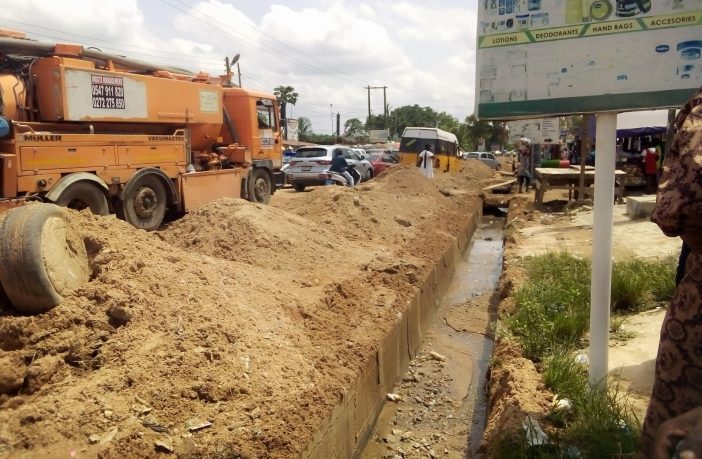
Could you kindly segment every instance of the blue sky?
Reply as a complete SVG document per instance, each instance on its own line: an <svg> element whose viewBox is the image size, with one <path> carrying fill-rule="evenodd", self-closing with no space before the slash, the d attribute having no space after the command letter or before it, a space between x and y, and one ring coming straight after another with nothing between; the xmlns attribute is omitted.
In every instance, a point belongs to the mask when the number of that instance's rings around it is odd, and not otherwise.
<svg viewBox="0 0 702 459"><path fill-rule="evenodd" d="M387 102L392 107L415 104L450 113L460 120L473 113L477 0L394 1L384 0L288 0L278 3L261 0L26 0L0 0L0 27L26 31L29 36L43 41L79 43L138 59L217 74L223 71L225 57L239 53L243 86L270 92L278 85L293 85L299 94L298 104L292 108L292 117L304 116L311 119L314 132L331 133L333 113L340 112L342 124L350 118L364 119L368 111L367 86L387 86ZM382 113L382 90L373 90L371 94L371 112ZM635 114L633 125L653 124L662 117Z"/></svg>

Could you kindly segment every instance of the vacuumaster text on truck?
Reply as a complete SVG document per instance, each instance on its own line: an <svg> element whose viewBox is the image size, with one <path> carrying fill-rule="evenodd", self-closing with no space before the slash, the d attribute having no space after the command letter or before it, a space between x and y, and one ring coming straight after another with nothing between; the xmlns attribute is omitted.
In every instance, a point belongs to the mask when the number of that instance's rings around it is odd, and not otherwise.
<svg viewBox="0 0 702 459"><path fill-rule="evenodd" d="M77 45L48 44L26 39L20 34L0 31L0 113L9 127L0 140L0 200L38 200L78 209L89 208L96 214L116 213L137 227L152 231L160 225L167 210L187 211L218 197L240 197L265 204L283 179L278 107L275 96L232 86L230 73L217 77L154 65L107 54Z"/></svg>
<svg viewBox="0 0 702 459"><path fill-rule="evenodd" d="M231 63L227 60L226 75L216 76L147 63L72 44L53 44L27 39L24 33L0 29L0 284L13 305L27 312L42 312L60 303L61 292L89 279L86 249L61 206L101 214L114 213L139 229L153 230L159 227L168 211L184 213L215 199L225 197L238 197L265 204L283 181L278 105L274 95L251 91L232 84ZM23 205L36 200L40 205Z"/></svg>

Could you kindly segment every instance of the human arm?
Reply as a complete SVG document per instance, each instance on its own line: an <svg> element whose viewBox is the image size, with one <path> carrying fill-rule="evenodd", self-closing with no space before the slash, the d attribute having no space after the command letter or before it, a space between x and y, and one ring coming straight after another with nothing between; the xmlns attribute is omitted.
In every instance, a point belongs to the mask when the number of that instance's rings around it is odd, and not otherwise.
<svg viewBox="0 0 702 459"><path fill-rule="evenodd" d="M677 417L662 423L656 432L654 443L653 459L671 459L671 454L676 448L678 442L683 441L678 450L680 459L698 459L702 458L702 407L698 407L687 412Z"/></svg>

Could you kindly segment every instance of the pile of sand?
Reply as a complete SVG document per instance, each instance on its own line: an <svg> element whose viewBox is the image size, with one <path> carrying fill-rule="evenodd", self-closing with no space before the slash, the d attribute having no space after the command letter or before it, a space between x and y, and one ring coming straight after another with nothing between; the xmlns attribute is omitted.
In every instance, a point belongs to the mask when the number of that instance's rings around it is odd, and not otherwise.
<svg viewBox="0 0 702 459"><path fill-rule="evenodd" d="M466 222L471 209L480 204L468 174L451 180L466 184L467 196L446 195L439 190L447 176L431 182L411 168L398 168L358 188L321 187L301 196L284 209L225 199L211 203L156 233L146 233L114 218L72 213L91 255L92 281L68 296L59 307L38 316L21 316L5 306L0 313L0 455L28 453L37 456L101 455L115 457L143 456L171 450L180 456L275 457L298 455L377 347L378 343L431 267Z"/></svg>

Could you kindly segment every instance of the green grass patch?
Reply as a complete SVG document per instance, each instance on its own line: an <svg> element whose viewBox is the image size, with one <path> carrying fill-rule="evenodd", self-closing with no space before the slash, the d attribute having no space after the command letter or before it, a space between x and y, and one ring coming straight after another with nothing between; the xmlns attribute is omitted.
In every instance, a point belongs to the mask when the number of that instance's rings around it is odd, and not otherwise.
<svg viewBox="0 0 702 459"><path fill-rule="evenodd" d="M677 260L670 257L662 261L652 260L631 259L614 263L612 275L612 310L622 312L635 312L650 309L656 306L658 302L665 302L671 298L675 288L675 271L677 264Z"/></svg>
<svg viewBox="0 0 702 459"><path fill-rule="evenodd" d="M556 350L549 356L545 359L543 375L546 386L561 398L573 400L582 398L589 390L587 379L587 367L576 360L577 353L570 349L561 348Z"/></svg>
<svg viewBox="0 0 702 459"><path fill-rule="evenodd" d="M526 431L520 430L499 439L494 451L497 458L597 458L632 457L637 450L640 433L639 422L628 404L627 396L616 382L609 384L606 388L590 387L586 366L577 362L575 350L560 348L543 360L543 374L545 383L558 397L569 401L569 407L553 407L541 427L548 432L548 443L538 446L530 445Z"/></svg>
<svg viewBox="0 0 702 459"><path fill-rule="evenodd" d="M611 337L621 341L625 341L634 338L638 333L628 330L623 327L626 317L625 315L613 314L610 318L610 329Z"/></svg>
<svg viewBox="0 0 702 459"><path fill-rule="evenodd" d="M618 457L622 454L631 454L637 450L640 433L639 422L630 407L627 396L616 383L603 390L596 388L591 388L580 397L573 400L574 419L568 426L563 434L562 443L574 445L580 450L582 457L603 458Z"/></svg>
<svg viewBox="0 0 702 459"><path fill-rule="evenodd" d="M576 346L589 328L591 263L589 259L579 258L565 252L555 252L525 260L525 265L529 281L515 293L516 307L515 312L505 320L507 329L518 339L527 358L539 362L556 348L562 347L567 348ZM612 288L612 312L629 313L650 309L670 299L674 290L675 259L669 258L662 261L632 259L613 263Z"/></svg>
<svg viewBox="0 0 702 459"><path fill-rule="evenodd" d="M516 309L510 316L503 319L504 333L517 339L526 357L539 364L546 386L560 398L570 400L570 408L555 408L548 414L550 445L536 448L528 445L524 432L502 438L496 446L496 457L627 457L636 451L640 425L618 385L611 385L605 389L591 388L588 382L587 367L577 362L576 354L589 327L591 261L560 252L527 259L525 265L529 280L515 294ZM661 261L654 261L633 259L613 263L611 330L613 334L623 333L624 314L649 309L670 300L674 291L674 277L677 260L671 257Z"/></svg>

